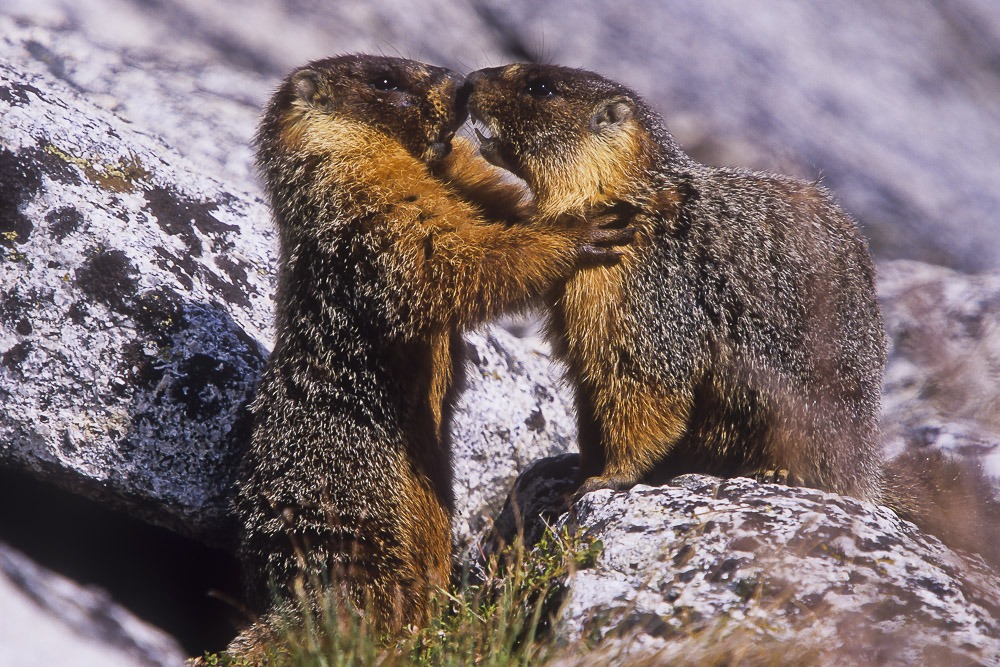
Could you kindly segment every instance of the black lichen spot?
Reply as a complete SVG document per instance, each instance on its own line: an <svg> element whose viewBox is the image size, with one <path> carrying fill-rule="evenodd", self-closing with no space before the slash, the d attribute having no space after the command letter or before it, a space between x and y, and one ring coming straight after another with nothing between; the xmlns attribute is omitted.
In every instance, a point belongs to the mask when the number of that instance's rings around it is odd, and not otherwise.
<svg viewBox="0 0 1000 667"><path fill-rule="evenodd" d="M191 256L200 257L203 251L201 242L194 230L194 219L196 215L205 213L204 206L193 210L189 203L182 202L171 189L155 187L146 192L146 199L149 211L155 217L162 230L172 236L179 236L186 246Z"/></svg>
<svg viewBox="0 0 1000 667"><path fill-rule="evenodd" d="M762 582L755 574L754 576L742 577L738 579L731 585L731 589L743 602L747 602L753 599L760 599L763 586Z"/></svg>
<svg viewBox="0 0 1000 667"><path fill-rule="evenodd" d="M170 390L171 398L185 406L185 413L188 418L201 420L216 416L223 407L223 398L227 393L224 388L238 378L236 370L225 362L205 354L198 353L184 360L180 366L180 377Z"/></svg>
<svg viewBox="0 0 1000 667"><path fill-rule="evenodd" d="M678 567L682 567L688 563L692 559L695 554L695 548L689 544L686 544L675 554L672 560L674 565Z"/></svg>
<svg viewBox="0 0 1000 667"><path fill-rule="evenodd" d="M0 357L0 364L5 367L12 370L20 370L20 366L26 359L32 348L32 344L28 341L22 341L3 353L2 357Z"/></svg>
<svg viewBox="0 0 1000 667"><path fill-rule="evenodd" d="M30 219L22 213L21 208L38 194L42 187L42 178L40 170L28 157L16 154L2 147L0 151L0 244L12 247L14 243L23 243L28 240L34 226Z"/></svg>
<svg viewBox="0 0 1000 667"><path fill-rule="evenodd" d="M217 209L218 205L214 202L208 202L196 203L191 200L187 202L204 208L205 213L194 218L194 222L198 229L205 235L218 236L240 231L238 226L224 223L219 220L214 216L208 213Z"/></svg>
<svg viewBox="0 0 1000 667"><path fill-rule="evenodd" d="M34 147L24 149L20 153L32 161L46 174L52 179L64 183L78 185L82 180L79 166L68 162L62 157L63 153L53 145L48 143L43 143L40 148Z"/></svg>
<svg viewBox="0 0 1000 667"><path fill-rule="evenodd" d="M135 299L132 316L140 333L144 336L155 341L161 348L169 345L174 334L184 328L186 324L181 297L174 291L165 287L161 287L145 292Z"/></svg>
<svg viewBox="0 0 1000 667"><path fill-rule="evenodd" d="M902 540L895 536L889 535L875 535L873 536L858 537L855 541L857 548L861 551L868 553L890 551L902 545Z"/></svg>
<svg viewBox="0 0 1000 667"><path fill-rule="evenodd" d="M86 303L78 301L72 304L68 310L67 314L72 322L77 325L83 325L90 313Z"/></svg>
<svg viewBox="0 0 1000 667"><path fill-rule="evenodd" d="M827 611L830 607L830 603L825 600L825 593L810 593L798 598L792 607L798 612L806 610L814 614Z"/></svg>
<svg viewBox="0 0 1000 667"><path fill-rule="evenodd" d="M31 310L31 303L15 291L4 294L0 294L0 322L7 326L13 326L22 319L26 317L27 313Z"/></svg>
<svg viewBox="0 0 1000 667"><path fill-rule="evenodd" d="M75 285L94 300L103 303L113 311L126 314L137 290L136 270L125 253L119 250L101 250L91 252L81 267L76 270Z"/></svg>
<svg viewBox="0 0 1000 667"><path fill-rule="evenodd" d="M113 196L109 198L109 204L115 217L127 223L131 222L131 218L129 212L122 206L122 202L120 198ZM145 216L141 216L139 221L144 222L146 221Z"/></svg>
<svg viewBox="0 0 1000 667"><path fill-rule="evenodd" d="M699 573L699 571L694 569L681 572L676 575L676 580L682 583L690 583Z"/></svg>
<svg viewBox="0 0 1000 667"><path fill-rule="evenodd" d="M731 579L734 572L737 571L744 561L738 558L728 558L721 563L706 579L714 583Z"/></svg>
<svg viewBox="0 0 1000 667"><path fill-rule="evenodd" d="M921 588L930 592L940 599L944 599L954 597L958 592L945 582L940 581L927 577L921 577L911 581L912 586Z"/></svg>
<svg viewBox="0 0 1000 667"><path fill-rule="evenodd" d="M546 422L545 418L540 409L536 408L525 421L525 423L529 430L534 431L541 431L545 428Z"/></svg>
<svg viewBox="0 0 1000 667"><path fill-rule="evenodd" d="M221 295L226 302L232 304L240 304L247 308L250 304L248 296L241 290L210 271L205 271L202 275L203 279L213 291Z"/></svg>
<svg viewBox="0 0 1000 667"><path fill-rule="evenodd" d="M766 534L772 527L772 518L763 509L762 511L746 513L741 521L740 528L745 531L760 534Z"/></svg>
<svg viewBox="0 0 1000 667"><path fill-rule="evenodd" d="M164 369L156 364L156 358L147 355L141 341L132 340L123 347L120 361L117 368L117 374L122 381L111 385L113 391L121 397L128 397L136 390L150 390L156 387L162 379L165 373Z"/></svg>
<svg viewBox="0 0 1000 667"><path fill-rule="evenodd" d="M256 294L257 290L247 281L246 263L235 261L224 255L220 255L215 258L215 263L232 281L230 285L222 281L212 281L213 286L215 286L228 303L239 304L247 308L251 305L249 297L250 293Z"/></svg>
<svg viewBox="0 0 1000 667"><path fill-rule="evenodd" d="M29 84L13 82L6 86L0 87L0 101L4 101L12 106L25 106L30 103L29 92L40 99L45 99L40 90Z"/></svg>
<svg viewBox="0 0 1000 667"><path fill-rule="evenodd" d="M168 250L161 246L157 246L153 249L157 256L153 261L158 267L166 271L173 273L184 288L188 290L193 289L193 277L197 271L197 263L188 256L180 257L174 255Z"/></svg>
<svg viewBox="0 0 1000 667"><path fill-rule="evenodd" d="M79 228L83 220L82 214L76 208L67 206L50 211L46 216L46 220L49 224L49 236L58 241L62 241L67 236Z"/></svg>
<svg viewBox="0 0 1000 667"><path fill-rule="evenodd" d="M15 331L22 336L26 336L32 334L33 328L30 322L27 318L23 318L19 320L15 327Z"/></svg>
<svg viewBox="0 0 1000 667"><path fill-rule="evenodd" d="M224 224L211 214L218 208L215 202L200 202L183 197L170 188L154 187L147 191L145 196L148 210L156 219L161 228L168 234L180 237L188 248L190 254L199 258L203 251L201 241L195 233L196 227L203 235L216 237L214 245L224 246L224 235L238 230L237 226Z"/></svg>

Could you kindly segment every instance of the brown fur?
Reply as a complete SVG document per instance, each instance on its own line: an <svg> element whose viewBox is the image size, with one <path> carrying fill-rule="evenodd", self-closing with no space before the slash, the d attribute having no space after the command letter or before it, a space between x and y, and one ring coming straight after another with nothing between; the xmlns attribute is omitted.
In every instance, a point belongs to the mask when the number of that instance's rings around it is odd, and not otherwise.
<svg viewBox="0 0 1000 667"><path fill-rule="evenodd" d="M235 509L242 527L240 550L252 603L264 617L231 643L231 653L253 656L281 636L279 622L301 616L301 603L322 608L317 599L346 590L341 600L368 611L377 629L391 634L426 621L428 597L449 582L452 493L447 421L459 382L461 329L528 304L586 263L615 261L616 253L593 246L625 242L630 234L576 221L539 228L490 221L520 219L531 208L461 141L449 155L454 131L464 119L456 104L457 77L446 70L394 58L346 56L312 63L289 76L270 101L258 133L258 161L280 237L275 346L264 373L254 406L254 431L240 468Z"/></svg>
<svg viewBox="0 0 1000 667"><path fill-rule="evenodd" d="M481 141L484 157L524 178L534 193L540 217L626 210L638 233L619 264L571 277L556 290L551 304L549 333L557 356L567 363L579 410L582 491L605 487L621 488L690 471L722 475L784 475L802 484L874 500L883 497L877 421L886 342L875 296L873 264L856 226L818 186L783 177L698 165L679 149L656 114L631 90L593 73L556 66L512 65L478 71L466 77L471 115L489 131Z"/></svg>

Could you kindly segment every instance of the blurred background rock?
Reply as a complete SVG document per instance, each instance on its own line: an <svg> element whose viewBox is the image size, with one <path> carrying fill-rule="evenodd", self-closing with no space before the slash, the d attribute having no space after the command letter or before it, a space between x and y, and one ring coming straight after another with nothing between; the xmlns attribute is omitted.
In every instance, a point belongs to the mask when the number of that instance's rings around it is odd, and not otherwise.
<svg viewBox="0 0 1000 667"><path fill-rule="evenodd" d="M273 270L273 241L252 163L251 141L260 108L285 72L312 59L348 52L372 52L418 59L463 71L531 59L592 69L631 86L660 110L680 143L701 162L770 170L823 181L863 226L880 265L882 298L893 347L887 381L885 426L890 450L946 449L994 478L1000 473L1000 428L995 399L1000 392L1000 6L993 0L861 0L852 3L597 1L529 0L324 2L317 0L3 0L0 17L0 110L42 99L69 119L79 110L80 135L104 131L115 162L131 151L145 160L149 173L133 175L176 187L180 209L215 213L225 224L244 216L243 239L225 232L219 236L258 263L245 282L258 292L250 299L216 293L220 317L250 350L269 347L269 276ZM0 440L0 538L64 574L74 562L104 561L71 576L111 588L115 597L184 639L186 652L218 647L227 631L204 628L225 604L197 616L189 599L172 599L178 581L189 580L188 596L232 581L232 562L201 544L90 508L78 516L72 500L35 481L40 467L9 452L62 444ZM502 335L474 339L484 383L492 380L496 362L512 377L542 378L522 387L529 399L514 401L531 415L510 426L479 427L495 417L470 404L459 427L463 441L499 442L505 472L460 474L479 496L464 509L462 539L483 524L482 502L494 508L516 472L535 457L572 449L571 419L562 389L541 370L520 368L545 352ZM195 501L170 506L179 481L128 468L113 488L79 482L94 471L48 469L52 482L209 542L223 506L220 472L188 461ZM17 305L29 315L0 321L0 397L12 403L28 395L26 369L59 369L31 345L45 339L56 360L60 336L76 329L98 331L115 345L135 334L127 318L105 325L98 313L81 324L62 322L41 304ZM42 229L69 249L78 239L77 224L33 207L19 181L0 178L0 230L6 234ZM0 287L28 284L45 272L15 259L33 248L3 236ZM0 144L9 152L69 130L24 126L0 115ZM147 204L101 192L101 205L132 225L150 220ZM178 655L177 646L134 638L118 643L124 662L159 651L167 663ZM47 641L19 630L0 638L0 664L32 664L10 647ZM233 271L218 273L231 250L212 245L198 271L229 284ZM61 624L74 635L120 638L100 616L88 631L70 611ZM219 392L228 431L251 378L241 378L240 392ZM46 574L14 554L1 571L9 580ZM493 385L477 394L500 413L511 388ZM52 616L58 607L28 593L22 600ZM141 264L136 284L161 279L156 269ZM83 649L64 655L62 665L88 664ZM124 564L148 561L146 570L127 578ZM193 580L188 563L219 575ZM134 259L142 247L122 238L125 255ZM458 455L461 462L494 458L479 451ZM31 587L0 588L5 602L21 598L7 592ZM190 294L181 290L183 313L190 314ZM124 550L113 538L136 543L136 551ZM84 211L82 228L101 224ZM152 617L173 603L175 616ZM205 458L224 468L227 455ZM17 73L18 86L3 85Z"/></svg>
<svg viewBox="0 0 1000 667"><path fill-rule="evenodd" d="M43 26L59 37L55 45L40 38L34 52L38 64L135 122L198 155L244 175L250 163L247 145L258 109L283 73L311 59L353 51L401 55L466 71L517 60L536 60L589 68L629 85L659 108L682 145L703 162L771 169L810 179L823 178L864 225L879 257L919 259L966 270L989 269L1000 265L1000 7L991 0L863 0L848 4L766 2L748 4L732 0L700 3L624 0L620 2L504 0L328 3L304 0L78 0L5 0L3 11L24 25ZM144 92L163 78L187 79L168 109L144 106ZM116 54L94 59L81 41ZM204 119L193 128L187 119Z"/></svg>

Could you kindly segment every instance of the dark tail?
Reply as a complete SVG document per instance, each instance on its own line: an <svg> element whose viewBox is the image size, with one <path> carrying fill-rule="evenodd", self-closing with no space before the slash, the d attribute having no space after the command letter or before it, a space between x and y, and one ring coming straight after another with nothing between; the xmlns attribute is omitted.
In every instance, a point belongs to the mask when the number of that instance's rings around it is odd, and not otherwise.
<svg viewBox="0 0 1000 667"><path fill-rule="evenodd" d="M977 553L995 567L1000 567L1000 502L994 485L981 469L966 462L951 459L938 450L927 452L908 452L886 464L884 503L905 519L911 521L926 532L935 536L950 547Z"/></svg>

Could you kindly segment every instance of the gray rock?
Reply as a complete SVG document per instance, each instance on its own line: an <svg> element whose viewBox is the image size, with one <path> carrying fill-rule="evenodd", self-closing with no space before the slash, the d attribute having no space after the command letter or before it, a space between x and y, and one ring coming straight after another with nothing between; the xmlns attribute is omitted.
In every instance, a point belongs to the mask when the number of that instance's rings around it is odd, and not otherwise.
<svg viewBox="0 0 1000 667"><path fill-rule="evenodd" d="M576 449L576 428L575 417L568 394L560 384L559 371L550 361L545 348L536 342L519 340L501 329L491 329L485 334L467 335L470 363L467 375L467 386L456 407L451 432L454 461L454 487L456 499L455 538L460 547L468 546L488 524L490 517L499 512L515 479L532 461Z"/></svg>
<svg viewBox="0 0 1000 667"><path fill-rule="evenodd" d="M1000 480L1000 273L965 275L946 268L899 260L879 267L879 296L891 345L883 392L883 428L889 456L932 450L944 451L995 481Z"/></svg>
<svg viewBox="0 0 1000 667"><path fill-rule="evenodd" d="M0 398L6 407L0 417L0 464L18 466L183 532L208 537L219 533L226 503L225 494L245 402L251 397L265 354L262 343L269 336L274 240L266 207L245 192L231 188L160 142L89 102L64 83L43 75L26 74L7 62L0 62L0 181L3 185L0 294Z"/></svg>
<svg viewBox="0 0 1000 667"><path fill-rule="evenodd" d="M623 664L643 658L659 664L710 664L731 649L732 636L743 649L757 645L773 650L765 664L782 664L791 648L810 658L809 664L995 664L1000 658L1000 587L995 574L980 559L961 557L884 508L816 490L762 484L743 478L726 480L687 474L662 487L638 486L627 492L598 491L586 495L555 523L556 530L567 527L603 544L595 565L570 574L566 599L554 625L554 633L565 647L562 664L575 664L582 645L597 645L598 652L581 659ZM569 481L554 468L535 465L517 482L521 490L540 487L539 501L520 507L529 525L538 515L560 511L545 490Z"/></svg>
<svg viewBox="0 0 1000 667"><path fill-rule="evenodd" d="M0 542L0 618L0 664L22 667L46 667L57 664L63 667L132 667L139 664L154 667L181 667L186 656L178 644L170 637L146 624L112 601L105 591L91 587L84 588L35 564L13 549Z"/></svg>

